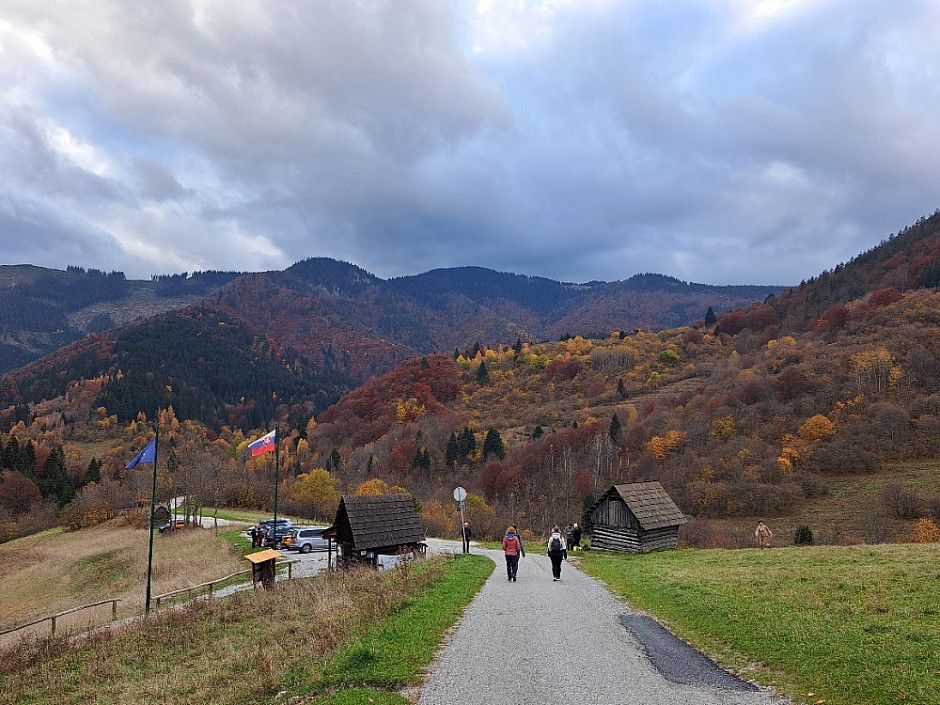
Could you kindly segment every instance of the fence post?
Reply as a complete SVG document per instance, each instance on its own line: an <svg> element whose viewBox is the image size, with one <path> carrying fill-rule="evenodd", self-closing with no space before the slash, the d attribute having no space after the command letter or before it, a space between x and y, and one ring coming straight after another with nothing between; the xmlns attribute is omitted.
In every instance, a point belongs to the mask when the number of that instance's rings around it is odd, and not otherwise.
<svg viewBox="0 0 940 705"><path fill-rule="evenodd" d="M116 620L117 601L116 599L112 601L112 621Z"/></svg>
<svg viewBox="0 0 940 705"><path fill-rule="evenodd" d="M56 617L54 616L52 617L51 618L51 636L53 637L55 636L56 626Z"/></svg>

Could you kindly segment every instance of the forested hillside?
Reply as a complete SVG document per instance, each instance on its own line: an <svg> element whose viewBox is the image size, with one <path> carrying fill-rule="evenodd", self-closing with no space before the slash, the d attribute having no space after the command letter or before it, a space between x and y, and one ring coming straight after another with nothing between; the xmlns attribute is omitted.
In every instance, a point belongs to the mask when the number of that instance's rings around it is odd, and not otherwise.
<svg viewBox="0 0 940 705"><path fill-rule="evenodd" d="M160 473L160 497L188 494L201 503L272 508L274 463L270 455L247 458L246 442L279 425L282 511L329 520L340 492L408 491L415 496L430 534L450 532L457 517L451 494L457 484L470 489L469 511L480 534L496 536L510 521L538 531L554 521L573 520L612 482L659 479L692 521L684 538L699 545L736 545L721 529L729 523L793 516L858 477L877 477L911 461L935 459L940 423L940 293L935 286L940 216L933 216L886 240L882 246L786 292L740 307L665 330L628 327L591 330L610 321L626 291L648 290L677 312L700 287L650 275L617 284L566 285L468 269L454 272L442 295L416 301L415 282L390 284L348 264L310 259L285 272L243 276L225 285L204 304L90 336L0 379L2 443L0 486L0 537L16 536L63 517L77 527L138 505L149 490L139 471L125 472L126 461L152 437L156 423L169 450ZM916 516L940 515L940 491L915 491L901 476L880 501L852 520L837 540L884 540L900 537ZM532 340L515 321L538 321L540 316L575 329L559 339ZM466 346L449 344L472 330L493 334ZM346 369L368 376L391 366L352 391ZM558 318L564 300L585 314ZM542 291L555 291L555 314L542 301ZM441 352L409 355L422 344ZM940 486L927 467L926 487ZM454 327L459 311L470 328Z"/></svg>

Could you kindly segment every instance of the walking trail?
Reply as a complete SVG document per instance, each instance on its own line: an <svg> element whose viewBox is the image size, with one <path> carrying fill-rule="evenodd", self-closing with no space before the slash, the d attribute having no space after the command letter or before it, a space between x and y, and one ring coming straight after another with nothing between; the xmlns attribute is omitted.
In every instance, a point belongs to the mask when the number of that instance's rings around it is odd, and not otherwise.
<svg viewBox="0 0 940 705"><path fill-rule="evenodd" d="M436 661L419 700L419 705L621 705L781 705L768 691L732 677L660 627L655 621L631 611L600 583L564 562L560 582L553 582L549 558L532 550L521 560L517 582L508 582L502 552L473 549L492 558L498 567L472 603Z"/></svg>

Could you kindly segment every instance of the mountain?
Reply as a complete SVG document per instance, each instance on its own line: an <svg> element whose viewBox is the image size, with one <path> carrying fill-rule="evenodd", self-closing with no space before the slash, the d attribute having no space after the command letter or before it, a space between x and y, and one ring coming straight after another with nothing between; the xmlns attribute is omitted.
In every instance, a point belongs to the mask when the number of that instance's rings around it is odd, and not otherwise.
<svg viewBox="0 0 940 705"><path fill-rule="evenodd" d="M99 380L90 408L104 408L122 424L135 420L140 411L154 419L157 410L172 406L178 418L197 421L217 430L223 424L248 431L274 419L297 413L304 423L313 414L319 413L352 387L348 379L333 370L312 364L294 351L260 335L224 312L196 306L154 316L129 325L87 337L0 378L0 419L0 427L7 429L16 421L25 419L25 409L43 400L65 398L82 380Z"/></svg>
<svg viewBox="0 0 940 705"><path fill-rule="evenodd" d="M156 277L151 282L127 281L123 273L70 267L65 271L55 270L26 265L0 265L0 373L22 366L87 335L197 302L202 296L236 277L238 273L204 272Z"/></svg>
<svg viewBox="0 0 940 705"><path fill-rule="evenodd" d="M658 329L689 324L704 317L707 309L724 310L746 305L783 290L779 287L717 287L688 283L658 275L640 275L624 282L572 284L472 267L433 270L416 276L382 280L354 265L315 257L296 264L284 271L243 275L207 298L207 302L247 321L266 334L319 362L332 364L361 381L384 372L412 357L473 347L477 343L512 345L516 340L543 340L578 334L608 334L611 330Z"/></svg>

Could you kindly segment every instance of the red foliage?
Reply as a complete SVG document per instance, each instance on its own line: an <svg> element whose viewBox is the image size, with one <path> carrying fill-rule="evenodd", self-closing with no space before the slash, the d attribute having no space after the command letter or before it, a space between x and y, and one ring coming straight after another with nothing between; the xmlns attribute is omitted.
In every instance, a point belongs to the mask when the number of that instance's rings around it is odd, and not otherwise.
<svg viewBox="0 0 940 705"><path fill-rule="evenodd" d="M815 327L818 332L832 332L840 330L845 327L850 318L850 314L847 308L843 304L838 304L827 310L820 318L817 322Z"/></svg>
<svg viewBox="0 0 940 705"><path fill-rule="evenodd" d="M584 366L578 359L563 360L555 358L547 363L545 370L547 379L550 383L555 380L564 381L571 380L584 370Z"/></svg>
<svg viewBox="0 0 940 705"><path fill-rule="evenodd" d="M0 504L12 517L17 517L26 513L35 505L40 504L42 500L41 492L34 482L21 473L14 471L4 471L2 475L2 482L0 482Z"/></svg>
<svg viewBox="0 0 940 705"><path fill-rule="evenodd" d="M896 289L888 287L876 290L869 295L867 302L870 308L877 308L887 306L903 299L903 294Z"/></svg>
<svg viewBox="0 0 940 705"><path fill-rule="evenodd" d="M745 326L745 311L738 309L724 314L719 318L718 325L720 331L725 334L730 335L737 335Z"/></svg>

